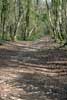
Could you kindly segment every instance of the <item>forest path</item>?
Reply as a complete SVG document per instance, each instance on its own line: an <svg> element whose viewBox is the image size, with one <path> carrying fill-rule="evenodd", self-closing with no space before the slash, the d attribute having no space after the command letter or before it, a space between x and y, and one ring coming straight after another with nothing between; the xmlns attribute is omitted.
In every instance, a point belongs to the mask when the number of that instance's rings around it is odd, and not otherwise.
<svg viewBox="0 0 67 100"><path fill-rule="evenodd" d="M19 42L6 42L2 45L0 47L0 100L67 100L67 49L65 48L58 48L57 44L48 36L47 36L43 38L34 42L27 41Z"/></svg>

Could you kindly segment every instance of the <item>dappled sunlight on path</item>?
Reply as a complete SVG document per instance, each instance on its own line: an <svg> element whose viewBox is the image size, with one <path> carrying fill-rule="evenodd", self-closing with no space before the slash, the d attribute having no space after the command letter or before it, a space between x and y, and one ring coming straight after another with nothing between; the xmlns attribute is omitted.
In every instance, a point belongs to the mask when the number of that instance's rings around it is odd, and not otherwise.
<svg viewBox="0 0 67 100"><path fill-rule="evenodd" d="M67 100L67 49L63 48L58 48L56 44L48 37L46 37L34 42L26 41L28 42L5 42L0 48L0 100Z"/></svg>

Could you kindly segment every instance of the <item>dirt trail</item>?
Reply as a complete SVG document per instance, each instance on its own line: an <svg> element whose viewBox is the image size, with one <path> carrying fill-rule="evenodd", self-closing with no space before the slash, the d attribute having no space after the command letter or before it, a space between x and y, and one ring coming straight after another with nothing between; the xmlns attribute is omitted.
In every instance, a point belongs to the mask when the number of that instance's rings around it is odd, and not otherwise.
<svg viewBox="0 0 67 100"><path fill-rule="evenodd" d="M28 42L6 42L2 45L0 47L0 100L67 100L67 49L65 48L58 48L58 45L52 40L47 36L43 38L34 42L26 41Z"/></svg>

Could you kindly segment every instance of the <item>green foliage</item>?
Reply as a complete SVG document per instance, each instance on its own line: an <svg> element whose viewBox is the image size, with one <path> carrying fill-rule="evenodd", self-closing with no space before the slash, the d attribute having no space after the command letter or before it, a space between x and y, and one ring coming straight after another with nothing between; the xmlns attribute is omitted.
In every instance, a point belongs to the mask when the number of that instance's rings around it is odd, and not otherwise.
<svg viewBox="0 0 67 100"><path fill-rule="evenodd" d="M48 20L50 32L52 36L53 36L57 43L59 40L59 43L63 43L65 40L67 43L67 20L66 22L67 18L67 0L52 0L51 4L52 3L50 10L49 8L47 3L46 2L47 6L47 14L49 18L48 19L50 20ZM47 1L48 0L46 0L46 1Z"/></svg>
<svg viewBox="0 0 67 100"><path fill-rule="evenodd" d="M41 38L42 37L46 35L47 34L41 33L37 34L39 33L34 33L36 34L32 34L31 36L27 38L27 40L32 41L34 41Z"/></svg>
<svg viewBox="0 0 67 100"><path fill-rule="evenodd" d="M0 3L0 13L1 11L0 16L1 21L0 23L0 27L1 31L0 29L1 37L3 39L14 40L16 36L17 41L18 40L34 40L40 37L44 33L45 29L44 29L47 24L47 22L48 22L46 13L45 9L45 5L42 5L43 4L39 1L41 0L30 0L32 1L28 0L1 0ZM43 8L41 7L43 6Z"/></svg>
<svg viewBox="0 0 67 100"><path fill-rule="evenodd" d="M41 38L42 37L48 34L46 33L33 33L32 35L26 38L26 41L34 41ZM17 35L16 40L23 41L24 40L23 37L18 36Z"/></svg>

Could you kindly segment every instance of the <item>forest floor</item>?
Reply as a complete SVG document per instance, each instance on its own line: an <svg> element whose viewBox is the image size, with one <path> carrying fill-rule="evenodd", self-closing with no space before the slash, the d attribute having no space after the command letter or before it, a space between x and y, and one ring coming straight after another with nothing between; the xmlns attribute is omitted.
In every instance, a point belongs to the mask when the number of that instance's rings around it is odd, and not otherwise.
<svg viewBox="0 0 67 100"><path fill-rule="evenodd" d="M53 40L48 37L50 36L47 36L43 38L34 42L27 41L25 42L8 42L2 43L4 44L0 46L0 100L67 100L67 48L58 48L58 46Z"/></svg>

